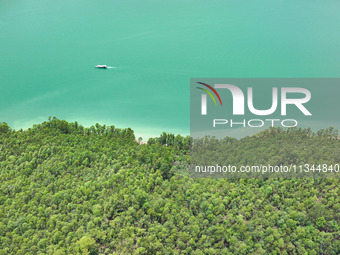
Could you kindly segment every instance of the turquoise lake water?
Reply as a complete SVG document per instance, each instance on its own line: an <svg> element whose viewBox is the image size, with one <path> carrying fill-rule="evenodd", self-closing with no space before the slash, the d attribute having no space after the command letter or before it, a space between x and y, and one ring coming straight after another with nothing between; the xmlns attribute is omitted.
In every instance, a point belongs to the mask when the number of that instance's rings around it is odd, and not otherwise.
<svg viewBox="0 0 340 255"><path fill-rule="evenodd" d="M323 1L303 0L299 1L265 0L231 1L169 0L159 1L103 0L99 1L79 0L31 0L0 0L0 119L16 129L27 128L52 116L89 126L98 122L102 124L113 124L118 127L132 127L137 135L144 138L157 135L163 131L185 134L189 134L189 92L190 78L207 77L340 77L340 34L339 1ZM115 68L104 70L94 69L96 64L106 64Z"/></svg>

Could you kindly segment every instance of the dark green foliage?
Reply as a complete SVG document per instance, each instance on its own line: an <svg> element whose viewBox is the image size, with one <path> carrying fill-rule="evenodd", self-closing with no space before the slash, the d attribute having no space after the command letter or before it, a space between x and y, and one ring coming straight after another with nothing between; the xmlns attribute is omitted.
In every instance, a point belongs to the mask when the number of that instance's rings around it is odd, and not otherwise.
<svg viewBox="0 0 340 255"><path fill-rule="evenodd" d="M54 118L26 131L12 131L0 132L0 254L340 254L339 235L339 180L332 179L189 179L185 170L188 166L190 138L163 133L160 138L150 139L148 145L139 145L131 129L117 129L113 126L96 125L86 129L77 123L70 123ZM268 145L270 136L254 136L251 141L264 148ZM322 142L317 134L314 142L310 140L310 146L316 146L314 157L322 154ZM277 139L284 139L286 133L271 134ZM237 141L233 139L226 139L225 143L232 147ZM315 139L306 133L305 139ZM297 151L297 161L301 156Z"/></svg>
<svg viewBox="0 0 340 255"><path fill-rule="evenodd" d="M307 129L297 129L293 128L284 130L280 128L271 128L255 135L246 137L242 139L238 140L228 137L222 140L218 140L214 138L208 137L203 139L195 140L194 145L195 149L193 152L198 154L197 160L201 159L204 162L210 161L216 163L222 155L228 155L222 158L227 160L226 164L230 164L238 166L252 163L278 165L302 164L306 163L313 164L323 164L321 163L335 164L340 162L340 138L333 129L321 130L316 134ZM199 150L209 150L209 153L202 152ZM206 160L202 156L208 157Z"/></svg>
<svg viewBox="0 0 340 255"><path fill-rule="evenodd" d="M3 133L3 134L9 132L11 130L9 126L8 127L7 123L3 122L4 123L0 122L0 134Z"/></svg>

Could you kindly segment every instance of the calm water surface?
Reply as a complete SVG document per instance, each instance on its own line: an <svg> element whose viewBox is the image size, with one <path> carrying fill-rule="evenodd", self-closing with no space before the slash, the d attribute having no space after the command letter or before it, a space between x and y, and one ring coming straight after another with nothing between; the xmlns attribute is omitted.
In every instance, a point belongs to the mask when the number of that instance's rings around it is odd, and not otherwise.
<svg viewBox="0 0 340 255"><path fill-rule="evenodd" d="M339 1L318 1L308 0L294 1L266 0L252 1L146 0L142 1L120 0L103 0L99 1L81 0L30 0L0 0L0 120L8 123L15 129L29 127L33 124L47 120L48 116L56 116L71 121L76 120L86 126L96 123L113 124L119 127L130 127L145 138L156 135L163 131L185 134L189 133L189 82L191 77L340 77L340 34ZM105 70L94 69L96 64L106 64L116 68Z"/></svg>

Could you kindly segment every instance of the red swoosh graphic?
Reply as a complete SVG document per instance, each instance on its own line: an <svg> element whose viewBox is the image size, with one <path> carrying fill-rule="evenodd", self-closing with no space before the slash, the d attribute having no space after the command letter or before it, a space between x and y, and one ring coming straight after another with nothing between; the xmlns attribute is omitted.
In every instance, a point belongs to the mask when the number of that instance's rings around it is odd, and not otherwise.
<svg viewBox="0 0 340 255"><path fill-rule="evenodd" d="M201 82L196 82L207 87L213 91L218 98L220 102L220 103L222 107L222 102L219 95L215 89L209 85Z"/></svg>

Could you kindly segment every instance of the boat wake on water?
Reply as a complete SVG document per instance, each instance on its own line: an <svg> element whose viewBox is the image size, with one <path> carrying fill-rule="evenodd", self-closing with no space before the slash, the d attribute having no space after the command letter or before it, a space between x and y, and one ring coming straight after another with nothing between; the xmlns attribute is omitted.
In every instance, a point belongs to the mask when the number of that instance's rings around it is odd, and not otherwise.
<svg viewBox="0 0 340 255"><path fill-rule="evenodd" d="M104 69L113 69L117 67L115 67L104 65L96 65L95 68Z"/></svg>

